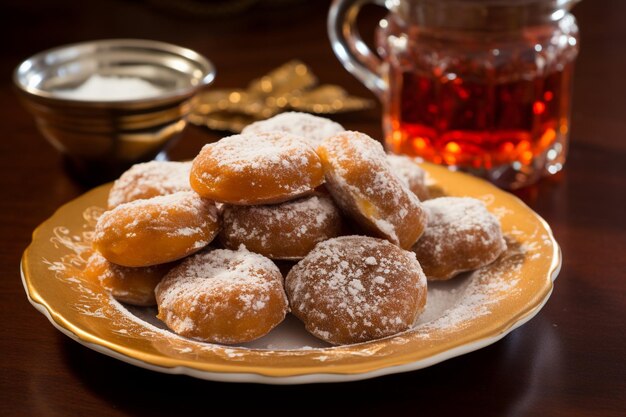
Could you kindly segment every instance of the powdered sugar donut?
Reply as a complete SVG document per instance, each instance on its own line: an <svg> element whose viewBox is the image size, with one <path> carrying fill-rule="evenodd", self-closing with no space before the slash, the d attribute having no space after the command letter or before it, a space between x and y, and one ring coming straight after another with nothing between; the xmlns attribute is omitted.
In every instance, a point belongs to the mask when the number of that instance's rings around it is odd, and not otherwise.
<svg viewBox="0 0 626 417"><path fill-rule="evenodd" d="M87 278L99 282L116 300L129 304L139 306L151 306L156 304L154 292L155 288L162 278L173 266L172 264L164 264L147 267L126 267L114 264L105 259L99 252L95 251L89 258L85 268L84 273Z"/></svg>
<svg viewBox="0 0 626 417"><path fill-rule="evenodd" d="M393 173L397 175L410 190L422 201L427 200L429 197L428 189L425 182L425 172L418 164L415 158L404 155L387 154L387 160Z"/></svg>
<svg viewBox="0 0 626 417"><path fill-rule="evenodd" d="M402 249L384 240L361 236L347 236L328 240L317 245L305 258L292 268L287 276L285 285L293 314L303 321L307 330L317 337L333 344L346 344L362 342L392 335L410 328L426 303L426 279L413 253Z"/></svg>
<svg viewBox="0 0 626 417"><path fill-rule="evenodd" d="M115 181L109 193L108 202L108 207L111 209L121 204L140 199L144 199L162 195L171 194L180 191L191 191L189 180L191 166L191 162L153 161L134 165L122 175L119 179Z"/></svg>
<svg viewBox="0 0 626 417"><path fill-rule="evenodd" d="M274 205L254 206L225 206L223 214L223 226L220 236L222 243L229 248L236 248L243 244L250 250L273 259L280 259L293 260L303 258L317 243L340 235L343 229L343 222L339 211L329 196L318 194Z"/></svg>
<svg viewBox="0 0 626 417"><path fill-rule="evenodd" d="M237 251L218 249L200 253L187 258L183 263L171 270L155 290L159 310L158 318L165 322L170 329L183 336L209 342L229 344L251 341L266 334L283 320L288 310L287 301L280 272L273 262L262 256L241 248Z"/></svg>
<svg viewBox="0 0 626 417"><path fill-rule="evenodd" d="M288 200L311 192L324 181L323 172L319 158L313 149L301 138L287 133L273 132L245 135L234 135L205 146L193 162L190 180L192 188L203 197L225 203L246 205L276 203Z"/></svg>
<svg viewBox="0 0 626 417"><path fill-rule="evenodd" d="M424 202L424 206L429 214L428 227L413 249L429 280L446 280L461 272L476 269L489 264L496 260L506 249L506 245L499 222L495 216L488 212L485 206L480 200L464 197L442 197Z"/></svg>
<svg viewBox="0 0 626 417"><path fill-rule="evenodd" d="M345 131L341 125L329 119L320 117L305 113L297 112L284 112L268 119L252 123L244 128L242 134L255 134L265 132L279 131L288 133L303 137L309 144L315 148L320 144L323 139Z"/></svg>
<svg viewBox="0 0 626 417"><path fill-rule="evenodd" d="M214 203L203 199L191 191L187 191L126 203L102 214L96 224L94 236L94 246L107 260L120 265L132 267L149 266L168 262L182 258L201 249L210 243L219 232L218 214Z"/></svg>
<svg viewBox="0 0 626 417"><path fill-rule="evenodd" d="M370 233L378 237L382 237L403 248L410 248L421 235L426 224L426 215L417 196L411 192L391 170L381 144L363 133L355 132L345 132L324 140L317 150L322 162L326 176L327 187L333 198L344 211L357 221Z"/></svg>

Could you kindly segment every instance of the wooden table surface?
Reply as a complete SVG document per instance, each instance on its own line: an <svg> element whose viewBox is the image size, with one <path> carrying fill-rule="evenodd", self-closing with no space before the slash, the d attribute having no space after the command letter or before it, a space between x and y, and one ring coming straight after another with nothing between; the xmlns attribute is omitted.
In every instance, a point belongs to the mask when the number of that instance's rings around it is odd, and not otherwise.
<svg viewBox="0 0 626 417"><path fill-rule="evenodd" d="M494 345L423 370L353 383L299 386L271 386L216 383L140 369L87 349L60 333L28 303L20 279L19 262L33 229L62 204L87 191L64 172L59 154L40 136L30 115L18 103L11 82L11 71L21 60L38 51L61 44L98 38L133 37L162 40L193 48L211 58L219 69L215 87L242 87L253 78L295 57L307 62L323 82L339 83L355 95L373 96L341 67L330 49L325 30L326 1L298 1L229 18L192 17L162 1L90 1L18 1L0 7L0 127L0 189L5 192L0 201L0 307L4 319L0 341L0 416L35 416L210 415L219 411L235 414L333 415L338 413L363 415L514 416L624 416L626 412L626 357L625 353L626 279L626 1L586 0L574 9L582 32L581 51L576 69L571 152L565 173L518 194L550 223L563 251L564 263L551 299L538 316ZM220 134L191 127L170 154L172 159L190 158L208 141ZM341 116L335 119L345 125L380 138L380 108ZM382 11L371 7L362 19L367 37ZM301 406L285 406L286 399Z"/></svg>

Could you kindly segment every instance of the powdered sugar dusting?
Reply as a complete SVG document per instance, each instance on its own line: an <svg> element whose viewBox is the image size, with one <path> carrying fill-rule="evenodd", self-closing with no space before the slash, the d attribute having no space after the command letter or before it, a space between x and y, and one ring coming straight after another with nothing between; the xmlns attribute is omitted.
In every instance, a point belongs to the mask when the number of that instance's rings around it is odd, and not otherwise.
<svg viewBox="0 0 626 417"><path fill-rule="evenodd" d="M372 256L369 256L364 260L367 265L377 265L378 262L377 262L376 258Z"/></svg>
<svg viewBox="0 0 626 417"><path fill-rule="evenodd" d="M373 234L387 239L395 244L408 248L418 239L426 223L426 215L417 196L393 173L381 144L361 132L344 132L323 141L318 150L323 162L326 174L327 186L335 200L343 210L349 213Z"/></svg>
<svg viewBox="0 0 626 417"><path fill-rule="evenodd" d="M108 204L109 208L115 207L121 204L136 200L174 193L180 191L190 191L189 176L192 162L152 161L134 165L119 178L115 182L109 193Z"/></svg>
<svg viewBox="0 0 626 417"><path fill-rule="evenodd" d="M425 172L418 164L419 158L414 158L404 155L387 154L387 159L392 171L413 193L417 195L420 200L423 201L429 198L428 189L426 183Z"/></svg>
<svg viewBox="0 0 626 417"><path fill-rule="evenodd" d="M348 236L328 240L317 245L315 249L291 270L286 279L286 286L294 313L304 321L308 330L315 335L332 343L343 343L369 340L386 336L408 329L424 302L426 280L412 252L404 251L385 241L361 236Z"/></svg>
<svg viewBox="0 0 626 417"><path fill-rule="evenodd" d="M262 256L248 251L242 246L237 251L218 249L205 252L191 256L167 274L155 290L159 307L159 316L177 333L193 337L201 337L198 328L202 323L221 319L220 312L227 309L239 320L247 315L266 314L268 310L279 308L283 305L283 318L287 310L287 302L282 286L282 277L277 267L268 259ZM224 335L220 335L223 343L231 343Z"/></svg>
<svg viewBox="0 0 626 417"><path fill-rule="evenodd" d="M425 311L417 320L414 329L422 337L426 337L434 331L438 330L455 328L483 316L491 314L491 308L506 298L513 299L519 294L520 271L528 255L526 249L510 237L507 251L494 263L470 273L463 274L453 280L441 282L429 282L428 299Z"/></svg>
<svg viewBox="0 0 626 417"><path fill-rule="evenodd" d="M307 355L311 360L326 361L335 361L348 356L374 356L383 346L400 345L417 340L438 339L448 339L458 328L471 327L477 318L487 316L500 304L514 302L524 288L523 282L529 278L523 267L526 262L537 265L550 262L554 243L548 232L538 222L535 231L513 226L507 229L507 250L495 263L472 273L466 273L450 281L430 283L428 301L425 311L419 318L413 330L400 334L381 343L360 345L356 347L321 349L324 345L312 338L295 318L285 320L291 327L280 327L252 345L243 344L231 349L235 353L247 353L245 346L255 347L254 355L272 357ZM182 353L186 359L196 360L205 352L224 358L228 358L224 346L196 341L177 335L166 329L160 321L156 319L154 309L123 306L83 278L80 271L85 267L86 253L90 252L93 228L103 209L99 207L87 207L83 214L85 221L82 227L71 229L61 226L54 229L50 242L51 248L58 248L59 256L42 260L51 272L51 276L68 287L73 296L68 300L72 309L85 315L106 321L114 332L125 338L133 338L151 341L155 348L175 358Z"/></svg>
<svg viewBox="0 0 626 417"><path fill-rule="evenodd" d="M429 218L427 231L435 235L436 240L442 242L450 239L451 235L471 242L477 239L481 239L483 244L488 244L491 240L497 238L502 241L502 236L498 219L486 209L484 204L479 200L468 197L442 197L424 202L424 206L429 214ZM476 236L476 230L484 230L488 232L484 235Z"/></svg>
<svg viewBox="0 0 626 417"><path fill-rule="evenodd" d="M193 296L203 292L214 291L224 285L252 284L262 287L269 287L274 283L267 279L268 271L280 273L276 266L266 258L248 251L242 246L238 251L234 251L218 249L196 255L187 259L166 277L170 282L165 281L161 287L166 286L168 290L161 289L160 305L164 308L171 307L175 300L187 296ZM244 301L244 309L260 310L263 306L263 299L256 298L253 294L243 293L238 297ZM192 311L194 307L192 303L191 307ZM274 274L274 279L278 275Z"/></svg>
<svg viewBox="0 0 626 417"><path fill-rule="evenodd" d="M154 265L180 259L202 248L212 241L219 231L218 214L214 203L199 196L194 192L182 191L177 193L124 203L105 213L98 219L94 235L94 247L98 250L110 261L124 266L135 267Z"/></svg>
<svg viewBox="0 0 626 417"><path fill-rule="evenodd" d="M255 206L228 206L224 208L222 238L225 245L232 248L244 244L252 250L266 255L274 259L301 259L315 244L336 236L341 232L342 219L338 209L330 198L324 195L314 195L279 204Z"/></svg>
<svg viewBox="0 0 626 417"><path fill-rule="evenodd" d="M148 229L160 231L169 236L202 236L208 222L215 223L218 219L218 214L214 202L200 198L196 193L190 191L184 191L143 200L137 200L117 206L113 209L102 214L98 220L94 236L96 241L104 238L106 233L115 233L126 238L134 238L140 231ZM195 220L196 225L191 226L185 223L181 223L177 216L166 215L172 211L180 213L189 213L191 218ZM130 223L120 224L121 215L131 213L134 220ZM204 242L203 246L209 242Z"/></svg>
<svg viewBox="0 0 626 417"><path fill-rule="evenodd" d="M258 203L262 201L274 202L287 200L291 197L302 195L312 190L323 182L321 163L313 148L301 137L284 132L270 132L266 133L234 135L224 138L217 142L205 145L193 162L191 173L191 179L194 189L203 195L217 198L221 195L234 193L233 189L225 189L235 184L239 188L244 188L259 196L237 195L237 201L226 200L222 202L245 204Z"/></svg>
<svg viewBox="0 0 626 417"><path fill-rule="evenodd" d="M297 173L306 168L310 163L308 157L313 151L300 136L273 132L251 135L234 135L222 139L218 142L206 145L203 149L211 149L212 154L216 161L217 168L240 172L245 171L254 173L256 171L275 172L287 171ZM211 180L211 173L204 172L201 177L206 180Z"/></svg>
<svg viewBox="0 0 626 417"><path fill-rule="evenodd" d="M498 219L488 211L482 201L473 198L461 197L441 197L424 202L424 207L428 212L428 225L423 235L413 248L429 279L447 279L462 271L474 269L491 263L507 248L504 240Z"/></svg>
<svg viewBox="0 0 626 417"><path fill-rule="evenodd" d="M341 125L328 119L301 112L284 112L265 120L253 123L243 129L242 134L253 134L265 132L279 131L289 133L303 137L311 146L317 147L322 140L345 130Z"/></svg>
<svg viewBox="0 0 626 417"><path fill-rule="evenodd" d="M86 276L94 278L118 300L131 304L142 306L147 306L156 304L154 293L155 287L171 266L171 264L167 264L138 268L131 268L117 265L108 261L98 252L94 251L87 261L85 272Z"/></svg>

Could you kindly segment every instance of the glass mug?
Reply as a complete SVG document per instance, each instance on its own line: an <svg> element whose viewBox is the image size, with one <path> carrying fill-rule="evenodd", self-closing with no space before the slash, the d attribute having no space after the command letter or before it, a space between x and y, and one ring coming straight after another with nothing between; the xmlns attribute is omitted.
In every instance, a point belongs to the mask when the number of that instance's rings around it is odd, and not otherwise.
<svg viewBox="0 0 626 417"><path fill-rule="evenodd" d="M367 0L334 0L328 16L328 31L334 51L344 66L379 97L384 107L383 122L386 148L392 152L418 156L430 161L483 176L503 188L515 189L531 184L543 176L561 171L566 158L569 126L573 64L578 53L578 30L575 18L568 12L577 0L369 0L388 9L390 13L379 24L376 37L376 56L363 42L355 26L359 9Z"/></svg>

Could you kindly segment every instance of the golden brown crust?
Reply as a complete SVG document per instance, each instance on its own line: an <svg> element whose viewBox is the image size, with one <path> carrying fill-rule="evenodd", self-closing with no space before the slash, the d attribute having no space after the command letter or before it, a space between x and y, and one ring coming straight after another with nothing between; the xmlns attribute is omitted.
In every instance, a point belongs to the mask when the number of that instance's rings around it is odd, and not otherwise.
<svg viewBox="0 0 626 417"><path fill-rule="evenodd" d="M288 310L288 306L280 271L269 259L241 248L236 251L221 249L206 251L189 257L180 265L169 272L155 290L159 311L158 318L165 322L175 332L183 336L209 342L228 344L241 343L256 339L266 334L283 320Z"/></svg>
<svg viewBox="0 0 626 417"><path fill-rule="evenodd" d="M409 249L421 235L426 225L426 213L423 209L419 200L401 181L396 175L392 173L381 145L366 135L358 132L344 132L323 141L317 150L323 165L327 181L326 185L333 198L342 209L362 226L369 234L386 239L402 248Z"/></svg>
<svg viewBox="0 0 626 417"><path fill-rule="evenodd" d="M306 140L315 149L320 143L324 139L346 130L341 125L329 119L301 112L284 112L268 119L252 123L244 128L242 134L258 134L256 133L279 131L289 133L299 136Z"/></svg>
<svg viewBox="0 0 626 417"><path fill-rule="evenodd" d="M118 206L114 209L106 212L98 219L94 235L94 247L108 260L119 265L133 267L150 266L173 261L182 258L200 250L211 242L219 231L218 215L214 203L203 199L193 192L180 192L174 194L135 201Z"/></svg>
<svg viewBox="0 0 626 417"><path fill-rule="evenodd" d="M162 195L166 195L181 191L191 191L191 187L189 183L189 175L191 167L191 162L155 161L146 162L134 165L122 175L119 179L115 181L109 193L108 202L108 208L111 209L119 205L140 199L146 199Z"/></svg>
<svg viewBox="0 0 626 417"><path fill-rule="evenodd" d="M224 208L223 217L223 227L219 237L221 241L227 248L236 249L243 243L247 249L273 259L295 260L303 258L317 243L340 235L343 230L343 222L339 211L329 196L318 194L274 205L254 206L228 206Z"/></svg>
<svg viewBox="0 0 626 417"><path fill-rule="evenodd" d="M503 238L501 227L496 217L489 213L483 203L479 200L471 198L449 197L443 197L425 201L424 206L429 213L429 222L424 234L412 249L415 253L426 275L429 280L447 280L464 271L474 270L492 263L506 250L506 244Z"/></svg>
<svg viewBox="0 0 626 417"><path fill-rule="evenodd" d="M299 137L281 132L272 132L249 135L234 135L205 146L193 161L190 179L191 186L197 193L206 198L225 203L243 205L273 204L289 200L310 193L325 180L319 158L311 147Z"/></svg>
<svg viewBox="0 0 626 417"><path fill-rule="evenodd" d="M293 267L287 276L285 284L293 314L303 321L307 330L317 337L333 344L348 344L362 342L392 335L410 328L419 313L423 310L426 300L426 279L413 253L402 249L384 240L361 236L346 236L325 241L319 244L301 261Z"/></svg>
<svg viewBox="0 0 626 417"><path fill-rule="evenodd" d="M151 306L156 305L154 290L163 277L174 265L170 263L148 267L135 267L137 268L126 267L114 264L105 259L99 252L95 251L89 258L84 270L84 274L86 278L99 283L118 301L137 306Z"/></svg>
<svg viewBox="0 0 626 417"><path fill-rule="evenodd" d="M398 176L417 197L422 201L424 201L430 198L429 192L426 183L426 176L425 172L418 164L418 159L404 155L387 154L387 160L393 173Z"/></svg>

